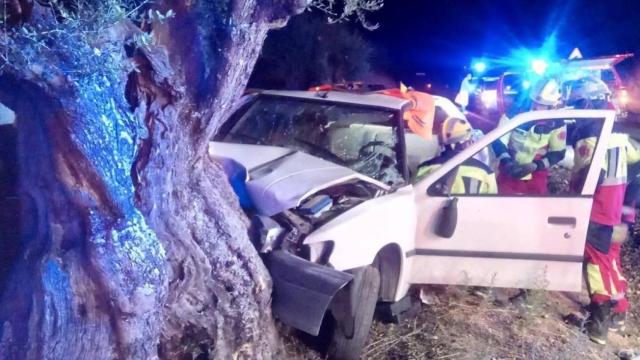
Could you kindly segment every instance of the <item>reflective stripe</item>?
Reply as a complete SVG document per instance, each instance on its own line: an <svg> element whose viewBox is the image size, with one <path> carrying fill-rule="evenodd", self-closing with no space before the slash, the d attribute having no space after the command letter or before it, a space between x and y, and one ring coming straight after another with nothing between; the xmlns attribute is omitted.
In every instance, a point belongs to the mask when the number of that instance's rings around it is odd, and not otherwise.
<svg viewBox="0 0 640 360"><path fill-rule="evenodd" d="M548 159L545 157L542 161L543 165L544 163L544 168L548 168L550 167L550 163Z"/></svg>
<svg viewBox="0 0 640 360"><path fill-rule="evenodd" d="M609 282L611 285L611 294L609 294L613 297L619 294L617 290L615 285L614 287L614 283L613 274L612 271L609 275Z"/></svg>
<svg viewBox="0 0 640 360"><path fill-rule="evenodd" d="M590 295L598 294L608 296L611 294L606 290L599 267L597 265L590 263L586 264L587 280L589 283L589 287L588 285Z"/></svg>
<svg viewBox="0 0 640 360"><path fill-rule="evenodd" d="M627 181L627 173L626 148L625 146L620 146L619 142L614 141L614 143L609 145L606 155L606 160L603 165L603 169L606 175L601 185L614 185L625 184Z"/></svg>
<svg viewBox="0 0 640 360"><path fill-rule="evenodd" d="M468 194L480 194L481 189L480 188L481 182L477 179L476 179L469 177L463 176L463 178L465 182L466 189Z"/></svg>
<svg viewBox="0 0 640 360"><path fill-rule="evenodd" d="M469 177L465 176L462 176L462 180L463 180L467 195L468 194L473 194L475 193L471 191L471 182L473 179Z"/></svg>
<svg viewBox="0 0 640 360"><path fill-rule="evenodd" d="M613 263L613 270L614 270L616 274L618 279L621 281L627 281L625 277L623 276L621 271L619 269L617 261L614 258Z"/></svg>
<svg viewBox="0 0 640 360"><path fill-rule="evenodd" d="M452 183L449 193L452 195L473 194L497 194L497 185L495 175L495 173L490 173L482 167L470 165L468 163L464 163L459 166L456 177ZM419 168L416 177L419 178L425 176L434 171L442 165L440 164L434 164Z"/></svg>
<svg viewBox="0 0 640 360"><path fill-rule="evenodd" d="M606 171L607 177L615 177L617 169L617 167L619 156L620 149L619 148L615 148L613 149L609 149L607 152L607 156Z"/></svg>

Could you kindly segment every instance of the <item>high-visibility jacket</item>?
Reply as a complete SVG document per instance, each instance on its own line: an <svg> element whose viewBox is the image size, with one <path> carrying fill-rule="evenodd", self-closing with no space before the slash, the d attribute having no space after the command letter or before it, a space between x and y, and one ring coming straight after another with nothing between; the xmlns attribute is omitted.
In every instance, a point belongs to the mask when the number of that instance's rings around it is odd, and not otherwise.
<svg viewBox="0 0 640 360"><path fill-rule="evenodd" d="M440 183L450 185L451 189L449 191L449 195L478 194L497 194L497 186L495 174L491 168L481 161L474 158L470 158L465 161L459 166L441 179ZM434 171L450 158L451 156L444 155L432 160L426 162L420 165L417 172L417 178L421 178ZM451 181L452 174L455 174L455 179Z"/></svg>
<svg viewBox="0 0 640 360"><path fill-rule="evenodd" d="M547 120L530 124L517 128L510 133L506 147L502 142L495 142L493 148L499 160L510 157L519 164L524 164L535 163L538 170L546 169L559 162L564 158L566 149L567 128L563 120ZM532 176L530 174L522 178L522 180L530 180Z"/></svg>
<svg viewBox="0 0 640 360"><path fill-rule="evenodd" d="M592 210L590 220L599 224L613 226L621 223L622 210L627 182L628 166L640 162L640 151L631 143L628 134L613 132L607 145L607 149L599 177L598 185L594 194ZM584 129L580 129L574 138L574 147L575 151L573 176L579 178L578 184L583 184L586 171L591 163L598 139L597 135L598 131L592 125Z"/></svg>
<svg viewBox="0 0 640 360"><path fill-rule="evenodd" d="M631 138L629 142L631 147L628 153L627 163L628 163L627 187L625 194L624 205L628 207L627 213L622 215L627 218L624 220L629 223L635 223L635 208L640 205L640 158L635 157L640 154L640 144Z"/></svg>

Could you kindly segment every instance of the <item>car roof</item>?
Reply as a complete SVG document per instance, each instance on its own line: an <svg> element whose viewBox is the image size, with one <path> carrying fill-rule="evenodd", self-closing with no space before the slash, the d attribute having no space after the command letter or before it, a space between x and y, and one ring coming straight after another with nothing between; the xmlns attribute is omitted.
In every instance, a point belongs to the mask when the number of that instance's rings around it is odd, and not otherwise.
<svg viewBox="0 0 640 360"><path fill-rule="evenodd" d="M259 94L275 96L291 97L295 98L304 99L328 101L338 102L350 104L381 107L396 110L401 110L403 106L409 102L409 100L387 95L376 93L358 93L338 91L333 91L321 92L322 96L318 95L318 92L306 91L267 90L261 90Z"/></svg>
<svg viewBox="0 0 640 360"><path fill-rule="evenodd" d="M621 54L623 55L618 55L595 58L585 59L577 59L569 61L564 65L568 68L575 68L587 70L598 70L609 69L628 58L633 56L633 54Z"/></svg>

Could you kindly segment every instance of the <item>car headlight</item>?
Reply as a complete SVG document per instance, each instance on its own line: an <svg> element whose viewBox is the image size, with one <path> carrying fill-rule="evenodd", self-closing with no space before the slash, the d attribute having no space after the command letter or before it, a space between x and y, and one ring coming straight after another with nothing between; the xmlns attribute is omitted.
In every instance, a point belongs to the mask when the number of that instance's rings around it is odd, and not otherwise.
<svg viewBox="0 0 640 360"><path fill-rule="evenodd" d="M485 90L480 93L480 98L483 104L486 108L496 108L497 106L497 90Z"/></svg>
<svg viewBox="0 0 640 360"><path fill-rule="evenodd" d="M620 104L620 105L625 106L630 102L630 99L628 91L625 89L623 89L619 91L618 96L618 100Z"/></svg>
<svg viewBox="0 0 640 360"><path fill-rule="evenodd" d="M280 238L284 231L284 229L274 220L268 217L259 215L252 218L253 235L254 241L256 246L261 253L272 251L279 246Z"/></svg>

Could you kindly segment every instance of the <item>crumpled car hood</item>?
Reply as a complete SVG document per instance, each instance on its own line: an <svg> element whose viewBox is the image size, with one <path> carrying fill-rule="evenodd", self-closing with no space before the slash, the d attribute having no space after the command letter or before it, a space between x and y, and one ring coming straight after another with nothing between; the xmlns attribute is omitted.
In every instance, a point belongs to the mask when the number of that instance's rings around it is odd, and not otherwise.
<svg viewBox="0 0 640 360"><path fill-rule="evenodd" d="M271 216L286 210L299 206L303 200L319 191L335 185L356 180L366 181L377 186L383 190L389 190L388 186L376 180L356 172L348 168L296 150L271 146L211 142L209 146L209 155L215 158L230 159L242 165L247 171L246 189L257 211L262 215Z"/></svg>

